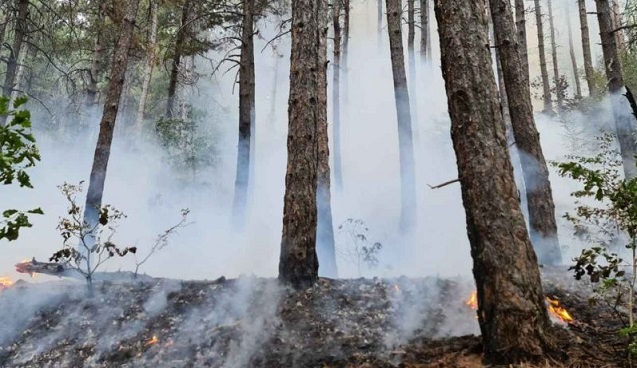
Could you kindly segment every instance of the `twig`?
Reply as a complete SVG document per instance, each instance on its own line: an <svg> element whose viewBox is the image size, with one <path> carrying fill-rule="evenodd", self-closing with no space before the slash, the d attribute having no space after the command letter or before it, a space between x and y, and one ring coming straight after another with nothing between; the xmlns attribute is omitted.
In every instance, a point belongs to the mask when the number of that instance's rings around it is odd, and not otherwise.
<svg viewBox="0 0 637 368"><path fill-rule="evenodd" d="M458 178L443 183L438 185L432 186L428 184L427 185L432 189L438 189L446 186L460 181L460 179Z"/></svg>

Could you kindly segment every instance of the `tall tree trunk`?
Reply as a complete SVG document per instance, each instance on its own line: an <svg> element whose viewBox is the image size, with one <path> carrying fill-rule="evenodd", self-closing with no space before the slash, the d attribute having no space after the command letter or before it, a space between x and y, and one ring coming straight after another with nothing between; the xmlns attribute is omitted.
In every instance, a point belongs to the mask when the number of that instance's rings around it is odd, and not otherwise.
<svg viewBox="0 0 637 368"><path fill-rule="evenodd" d="M478 319L482 333L484 357L487 364L504 365L543 360L553 349L554 339L550 332L551 326L546 310L538 265L525 228L525 223L518 203L512 168L504 136L504 128L488 49L484 45L488 44L484 0L435 0L435 11L438 22L442 57L442 67L448 99L449 111L452 123L451 132L456 156L473 262L473 271L477 287L478 305Z"/></svg>
<svg viewBox="0 0 637 368"><path fill-rule="evenodd" d="M250 176L251 129L254 125L255 119L255 74L253 37L254 33L254 0L243 0L243 16L241 42L241 50L239 72L239 131L234 204L234 214L235 226L242 228L245 222Z"/></svg>
<svg viewBox="0 0 637 368"><path fill-rule="evenodd" d="M150 7L150 29L148 41L148 49L146 59L146 63L144 71L144 77L142 85L142 89L135 124L135 128L138 133L142 131L145 109L150 85L156 60L157 37L158 17L158 4L157 0L151 0Z"/></svg>
<svg viewBox="0 0 637 368"><path fill-rule="evenodd" d="M342 56L340 65L341 69L342 88L343 104L346 108L349 106L349 79L348 72L349 74L348 65L349 48L350 28L350 0L342 0L343 2L344 21L343 28L343 33Z"/></svg>
<svg viewBox="0 0 637 368"><path fill-rule="evenodd" d="M379 48L382 44L382 38L383 34L382 29L382 20L383 16L382 9L382 0L377 0L377 42L379 46Z"/></svg>
<svg viewBox="0 0 637 368"><path fill-rule="evenodd" d="M420 47L420 52L422 60L429 60L430 56L428 52L429 48L430 39L429 20L429 0L420 0L420 26L421 30Z"/></svg>
<svg viewBox="0 0 637 368"><path fill-rule="evenodd" d="M99 210L102 204L102 198L104 190L104 186L117 115L128 63L128 54L132 41L139 0L127 0L121 24L119 37L115 48L106 98L97 142L91 172L84 213L84 223L91 229L95 229L98 224ZM80 252L87 256L86 264L89 270L92 266L89 249L80 249ZM85 244L90 248L93 244Z"/></svg>
<svg viewBox="0 0 637 368"><path fill-rule="evenodd" d="M529 68L528 55L527 36L526 31L526 10L524 0L515 0L515 10L516 22L517 34L520 52L520 56L525 77L530 84Z"/></svg>
<svg viewBox="0 0 637 368"><path fill-rule="evenodd" d="M615 124L626 178L633 178L637 173L635 154L637 154L637 149L634 137L637 136L632 121L632 117L624 111L623 100L621 93L624 84L622 70L616 40L613 32L613 25L611 17L611 8L608 0L596 0L596 7L602 45L603 54L609 92L613 109Z"/></svg>
<svg viewBox="0 0 637 368"><path fill-rule="evenodd" d="M187 40L188 34L188 25L189 17L192 11L193 4L193 0L185 0L182 10L182 14L180 26L176 36L175 45L173 52L172 63L169 82L166 110L166 114L169 119L173 118L177 115L177 111L175 111L175 102L181 59L183 52L184 45Z"/></svg>
<svg viewBox="0 0 637 368"><path fill-rule="evenodd" d="M97 5L97 12L95 20L96 28L96 35L91 65L87 87L86 105L90 107L98 103L97 99L98 89L98 83L104 68L103 62L104 56L104 46L103 42L104 22L106 4L106 0L98 0Z"/></svg>
<svg viewBox="0 0 637 368"><path fill-rule="evenodd" d="M582 97L581 84L579 75L579 71L574 47L572 27L570 15L569 6L566 6L566 14L568 31L569 49L571 61L574 77L576 90L575 91L575 99L581 99Z"/></svg>
<svg viewBox="0 0 637 368"><path fill-rule="evenodd" d="M521 61L513 17L513 13L508 0L490 0L495 37L502 68L508 99L513 131L517 148L520 153L520 158L526 189L526 195L528 206L531 239L541 263L553 265L561 263L561 256L557 234L555 210L547 165L543 154L537 129L534 121L532 105L528 85Z"/></svg>
<svg viewBox="0 0 637 368"><path fill-rule="evenodd" d="M417 112L417 89L416 76L415 45L415 0L407 0L408 4L408 52L409 74L409 81L408 85L411 111L411 119L414 123L411 130L415 130L416 122L418 121Z"/></svg>
<svg viewBox="0 0 637 368"><path fill-rule="evenodd" d="M544 35L540 0L534 0L536 21L537 26L538 42L542 83L543 91L543 96L544 106L543 111L546 113L553 113L550 86L548 72L546 62L546 58L544 42Z"/></svg>
<svg viewBox="0 0 637 368"><path fill-rule="evenodd" d="M583 51L584 65L589 95L593 96L597 94L597 90L594 81L594 70L592 60L590 42L589 30L587 18L586 0L578 0L579 16L580 20L581 38Z"/></svg>
<svg viewBox="0 0 637 368"><path fill-rule="evenodd" d="M413 230L416 219L416 211L415 168L409 96L406 79L402 41L401 17L402 11L401 0L386 0L387 18L387 25L389 36L391 59L398 127L398 132L401 186L401 206L400 227L404 232Z"/></svg>
<svg viewBox="0 0 637 368"><path fill-rule="evenodd" d="M318 82L318 103L316 111L317 119L318 159L317 190L317 230L316 245L320 275L326 277L334 278L338 276L337 270L331 201L330 157L329 152L329 141L327 107L328 98L327 93L327 40L328 26L330 15L326 0L320 0L319 21ZM335 0L333 6L339 1Z"/></svg>
<svg viewBox="0 0 637 368"><path fill-rule="evenodd" d="M341 0L335 0L333 4L333 21L334 41L333 52L333 68L332 99L333 128L334 166L334 179L337 190L342 190L342 167L341 144L341 124L340 91L341 54L341 25L340 21L341 9Z"/></svg>
<svg viewBox="0 0 637 368"><path fill-rule="evenodd" d="M318 90L320 82L319 32L319 15L321 11L326 11L323 0L297 0L292 2L292 23L290 71L290 90L288 112L288 156L284 202L283 225L278 279L297 288L309 287L317 280L319 266L316 251L317 213L317 196L318 156L319 95Z"/></svg>
<svg viewBox="0 0 637 368"><path fill-rule="evenodd" d="M27 21L29 1L27 0L15 0L15 6L17 10L17 16L15 22L14 38L12 43L10 52L6 64L5 80L3 86L3 95L10 97L15 85L16 77L18 69L18 63L21 52L27 33ZM7 116L4 116L0 125L4 125Z"/></svg>
<svg viewBox="0 0 637 368"><path fill-rule="evenodd" d="M553 68L555 91L557 99L558 111L561 111L563 108L563 102L564 92L561 85L560 80L559 68L557 54L557 45L555 33L552 2L551 0L547 0L548 2L549 24L550 29L551 47L551 51Z"/></svg>
<svg viewBox="0 0 637 368"><path fill-rule="evenodd" d="M25 69L25 63L27 59L27 55L30 53L30 49L29 44L24 44L21 49L20 56L19 54L17 65L17 70L15 74L15 78L10 96L9 106L12 106L15 100L18 96L21 82L22 81Z"/></svg>
<svg viewBox="0 0 637 368"><path fill-rule="evenodd" d="M612 0L612 19L613 29L617 29L622 26L623 22L622 21L622 13L620 9L618 0ZM625 38L623 30L619 30L614 32L616 39L617 46L620 53L627 51Z"/></svg>

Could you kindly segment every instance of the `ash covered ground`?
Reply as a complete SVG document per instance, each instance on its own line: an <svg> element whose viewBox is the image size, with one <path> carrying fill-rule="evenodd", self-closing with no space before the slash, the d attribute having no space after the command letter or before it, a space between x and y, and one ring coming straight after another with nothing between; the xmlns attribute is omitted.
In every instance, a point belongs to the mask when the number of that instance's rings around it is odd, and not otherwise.
<svg viewBox="0 0 637 368"><path fill-rule="evenodd" d="M275 279L248 277L230 280L222 278L214 281L184 281L147 278L133 281L126 277L96 284L94 295L88 298L83 283L64 281L37 283L19 283L0 292L0 367L294 367L480 367L480 338L475 312L466 303L473 289L472 280L427 278L369 279L338 280L322 279L307 291L295 291L281 287ZM555 367L620 367L627 361L624 352L625 342L616 333L617 323L610 306L589 304L590 287L570 279L561 268L544 273L546 293L559 299L575 318L574 322L564 328L559 326L563 348L569 359Z"/></svg>

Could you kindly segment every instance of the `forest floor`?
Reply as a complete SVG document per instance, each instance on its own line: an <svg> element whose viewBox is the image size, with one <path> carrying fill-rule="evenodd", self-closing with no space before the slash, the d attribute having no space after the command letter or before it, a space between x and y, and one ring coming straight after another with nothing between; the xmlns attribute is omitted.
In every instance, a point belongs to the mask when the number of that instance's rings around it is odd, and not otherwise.
<svg viewBox="0 0 637 368"><path fill-rule="evenodd" d="M40 283L18 283L0 292L0 367L265 367L269 368L396 367L452 367L465 368L482 367L479 332L474 310L466 303L473 290L471 280L427 278L369 279L340 280L322 279L313 287L305 291L297 292L280 287L274 279L243 277L230 280L223 278L213 281L182 281L147 278L135 281L128 279L98 283L93 297L87 298L82 283L63 281ZM623 326L613 306L605 303L590 304L590 285L575 281L562 269L543 270L546 295L559 300L574 319L568 324L555 320L561 335L560 346L569 357L567 361L543 367L628 367L626 351L627 341L616 332Z"/></svg>

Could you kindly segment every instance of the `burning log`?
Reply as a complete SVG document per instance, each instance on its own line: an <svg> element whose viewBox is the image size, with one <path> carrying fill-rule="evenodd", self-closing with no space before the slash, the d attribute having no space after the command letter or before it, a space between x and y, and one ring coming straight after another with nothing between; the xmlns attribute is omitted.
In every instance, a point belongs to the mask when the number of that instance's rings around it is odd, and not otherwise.
<svg viewBox="0 0 637 368"><path fill-rule="evenodd" d="M64 277L70 277L77 278L82 276L76 271L72 269L68 269L63 265L58 263L42 262L36 261L34 257L31 261L24 261L19 263L15 265L16 272L29 274L31 277L35 274L44 274L53 276Z"/></svg>

